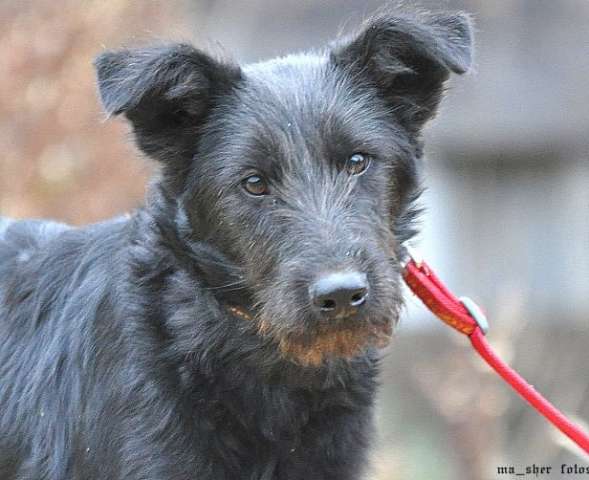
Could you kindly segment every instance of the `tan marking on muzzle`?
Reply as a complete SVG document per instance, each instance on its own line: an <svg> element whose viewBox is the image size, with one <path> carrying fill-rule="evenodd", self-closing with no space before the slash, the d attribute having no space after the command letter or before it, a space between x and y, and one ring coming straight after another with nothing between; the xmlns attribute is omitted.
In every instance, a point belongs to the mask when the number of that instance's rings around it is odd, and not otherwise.
<svg viewBox="0 0 589 480"><path fill-rule="evenodd" d="M391 322L383 325L371 325L345 329L331 328L315 334L312 338L290 336L280 339L279 344L282 355L304 366L320 366L327 358L339 358L350 359L358 355L368 347L373 346L379 348L383 348L389 344L392 334Z"/></svg>
<svg viewBox="0 0 589 480"><path fill-rule="evenodd" d="M368 347L384 348L390 343L392 332L392 322L378 325L363 325L355 327L342 328L332 327L324 327L311 337L300 335L288 335L277 338L281 355L303 366L320 366L327 358L339 358L350 359L358 355ZM263 320L256 319L242 308L231 305L228 310L238 317L249 322L256 321L256 327L261 336L275 336L271 324Z"/></svg>

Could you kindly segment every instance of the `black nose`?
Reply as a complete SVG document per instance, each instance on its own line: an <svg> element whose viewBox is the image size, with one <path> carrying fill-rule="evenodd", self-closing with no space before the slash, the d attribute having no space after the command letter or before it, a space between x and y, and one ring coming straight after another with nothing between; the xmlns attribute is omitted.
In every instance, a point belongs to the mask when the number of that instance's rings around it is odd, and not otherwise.
<svg viewBox="0 0 589 480"><path fill-rule="evenodd" d="M320 278L311 285L309 290L312 302L322 313L333 317L346 316L353 314L366 303L368 292L368 284L366 274L358 272L334 272L326 275Z"/></svg>

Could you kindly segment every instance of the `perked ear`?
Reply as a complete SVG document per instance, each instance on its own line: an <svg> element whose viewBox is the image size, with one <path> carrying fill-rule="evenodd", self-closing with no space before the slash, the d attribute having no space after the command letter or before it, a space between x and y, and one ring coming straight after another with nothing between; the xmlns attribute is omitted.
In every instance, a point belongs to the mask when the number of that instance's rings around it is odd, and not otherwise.
<svg viewBox="0 0 589 480"><path fill-rule="evenodd" d="M98 56L95 61L100 97L108 115L124 114L132 124L138 145L147 154L167 164L181 162L192 157L198 133L210 110L224 93L228 92L240 78L239 67L220 62L189 45L173 44L154 48L108 51Z"/></svg>
<svg viewBox="0 0 589 480"><path fill-rule="evenodd" d="M364 75L378 87L404 125L411 130L418 130L434 115L443 94L443 85L451 72L462 74L469 70L472 60L472 27L470 18L464 13L451 14L415 13L396 16L386 14L375 17L367 21L358 34L348 37L332 48L331 57L333 62L351 70L356 74Z"/></svg>

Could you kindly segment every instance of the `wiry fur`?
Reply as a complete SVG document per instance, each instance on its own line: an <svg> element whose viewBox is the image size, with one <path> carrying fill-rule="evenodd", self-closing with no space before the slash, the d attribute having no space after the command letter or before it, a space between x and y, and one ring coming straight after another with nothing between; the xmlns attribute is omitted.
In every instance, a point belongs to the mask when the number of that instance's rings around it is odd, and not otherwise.
<svg viewBox="0 0 589 480"><path fill-rule="evenodd" d="M282 58L241 68L215 59L186 44L104 53L96 61L100 93L108 115L124 114L131 123L139 148L162 164L161 175L154 181L144 207L130 216L79 229L52 222L0 220L0 478L7 480L124 479L222 479L341 480L358 478L368 447L378 350L397 318L402 301L398 282L402 244L415 232L412 224L419 187L420 129L436 110L449 72L463 73L470 64L470 26L463 15L388 16L372 19L357 33L319 52ZM369 302L355 320L327 322L309 306L308 285L319 273L334 270L354 269L366 273L370 286ZM239 183L249 172L260 172L269 179L272 194L258 199L247 195ZM343 171L347 157L358 151L371 155L372 164L363 176L351 177Z"/></svg>

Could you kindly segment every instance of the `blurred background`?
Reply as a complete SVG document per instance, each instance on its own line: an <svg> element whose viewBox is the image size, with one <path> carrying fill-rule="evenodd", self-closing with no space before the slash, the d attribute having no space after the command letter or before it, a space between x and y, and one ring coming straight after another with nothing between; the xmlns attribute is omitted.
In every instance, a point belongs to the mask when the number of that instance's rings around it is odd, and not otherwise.
<svg viewBox="0 0 589 480"><path fill-rule="evenodd" d="M443 279L459 294L468 294L484 306L491 320L490 340L503 356L545 395L578 421L589 420L589 79L589 0L465 0L438 2L420 1L421 6L465 10L475 17L477 28L477 59L474 73L453 80L439 116L427 129L426 213L418 246ZM104 49L162 39L189 40L202 47L227 50L239 61L247 62L321 45L383 5L383 1L328 0L103 0L2 0L0 8L0 214L15 217L52 217L76 224L98 221L139 205L151 166L136 153L120 120L106 122L96 99L92 58ZM377 420L381 438L375 444L370 480L435 479L475 480L507 477L496 472L501 465L553 464L560 479L560 463L587 463L580 452L514 395L472 352L466 339L441 325L408 294L408 310L385 360Z"/></svg>

